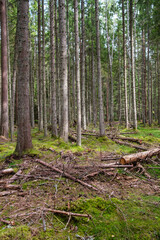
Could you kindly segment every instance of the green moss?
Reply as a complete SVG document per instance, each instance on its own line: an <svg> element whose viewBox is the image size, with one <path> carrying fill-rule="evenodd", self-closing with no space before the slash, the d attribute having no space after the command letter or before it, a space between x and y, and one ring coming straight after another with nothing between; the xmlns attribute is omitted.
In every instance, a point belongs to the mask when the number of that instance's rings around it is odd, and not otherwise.
<svg viewBox="0 0 160 240"><path fill-rule="evenodd" d="M22 226L18 227L14 227L9 229L9 228L4 229L0 230L0 239L3 240L31 240L32 238L31 232L29 228L30 227L25 226Z"/></svg>

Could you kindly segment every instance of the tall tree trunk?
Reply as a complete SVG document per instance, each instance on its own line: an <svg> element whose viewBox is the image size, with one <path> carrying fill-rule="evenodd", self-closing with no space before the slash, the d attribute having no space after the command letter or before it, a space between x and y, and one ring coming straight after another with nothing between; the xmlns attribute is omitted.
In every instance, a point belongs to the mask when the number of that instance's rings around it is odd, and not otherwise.
<svg viewBox="0 0 160 240"><path fill-rule="evenodd" d="M105 135L104 118L103 105L102 88L101 70L101 64L100 47L100 39L99 22L99 1L97 0L95 0L95 10L96 26L96 39L97 49L96 47L97 53L97 73L98 83L99 105L99 124L100 136L104 136Z"/></svg>
<svg viewBox="0 0 160 240"><path fill-rule="evenodd" d="M127 87L127 73L126 58L126 46L125 31L125 21L124 6L124 0L122 0L122 10L123 26L123 58L124 62L123 60L124 74L124 82L125 98L125 123L127 130L129 126L128 115L128 102Z"/></svg>
<svg viewBox="0 0 160 240"><path fill-rule="evenodd" d="M134 47L133 30L133 0L130 0L130 37L131 53L131 71L132 87L133 85L132 89L132 93L133 109L133 128L136 129L137 129L137 115L136 100L136 96L135 79L135 64L134 51Z"/></svg>
<svg viewBox="0 0 160 240"><path fill-rule="evenodd" d="M42 72L42 81L43 85L42 83L43 89L42 88L43 95L42 95L43 97L43 120L44 132L44 136L47 136L47 119L46 102L46 86L45 65L45 28L44 11L44 0L42 0L42 57L43 61Z"/></svg>
<svg viewBox="0 0 160 240"><path fill-rule="evenodd" d="M32 148L31 129L30 122L29 101L29 33L28 29L29 19L29 1L23 0L19 0L18 3L17 16L18 14L17 21L17 39L18 61L17 81L18 99L18 129L16 150L15 151L19 154L17 155L22 155L24 151L28 151L27 150Z"/></svg>
<svg viewBox="0 0 160 240"><path fill-rule="evenodd" d="M86 129L86 116L85 99L85 29L84 12L84 0L81 0L81 18L82 28L81 26L82 30L82 52L81 57L82 55L81 62L81 70L82 70L81 74L82 80L81 78L82 88L82 126L85 131Z"/></svg>
<svg viewBox="0 0 160 240"><path fill-rule="evenodd" d="M95 72L95 68L94 55L93 40L92 43L92 94L93 110L93 123L96 128L97 118L97 112L96 101L97 97L96 92L96 83Z"/></svg>
<svg viewBox="0 0 160 240"><path fill-rule="evenodd" d="M106 15L106 28L107 40L108 54L109 58L109 62L110 78L110 125L112 125L112 123L114 120L114 113L113 98L113 77L112 70L113 54L113 45L112 48L112 53L110 50L110 43L109 34L108 25L108 21L107 12ZM106 6L106 10L108 7L108 3ZM114 33L113 35L113 43L114 41Z"/></svg>
<svg viewBox="0 0 160 240"><path fill-rule="evenodd" d="M2 79L1 92L1 135L2 135L7 138L8 138L8 127L9 123L8 116L8 63L7 43L7 25L6 6L6 2L5 0L1 0L0 5L1 3L1 75Z"/></svg>
<svg viewBox="0 0 160 240"><path fill-rule="evenodd" d="M148 33L147 32L148 36L148 57L147 61L148 60L147 64L148 68L148 112L149 126L151 126L152 122L152 104L151 93L152 83L150 77L150 35L149 22L148 23L147 29ZM148 8L148 17L149 15L149 6ZM147 20L149 21L149 19Z"/></svg>
<svg viewBox="0 0 160 240"><path fill-rule="evenodd" d="M79 37L78 20L78 1L76 0L74 0L74 14L75 32L75 74L77 86L77 145L81 146L81 103L80 86L80 77L79 60Z"/></svg>
<svg viewBox="0 0 160 240"><path fill-rule="evenodd" d="M43 107L42 103L43 99L42 82L42 77L41 70L42 72L41 65L42 65L41 62L41 2L42 1L38 0L38 74L39 90L39 117L38 121L39 131L42 131L43 127Z"/></svg>
<svg viewBox="0 0 160 240"><path fill-rule="evenodd" d="M54 25L54 0L50 0L50 37L51 55L51 116L52 132L52 136L58 136L57 127L57 119L56 102L56 89L55 72L55 43L54 38L55 40Z"/></svg>
<svg viewBox="0 0 160 240"><path fill-rule="evenodd" d="M16 83L17 67L17 29L16 31L15 41L14 52L13 68L12 80L11 83L12 81L11 96L11 121L10 119L11 123L11 140L13 140L14 130L14 126L15 110L15 93Z"/></svg>
<svg viewBox="0 0 160 240"><path fill-rule="evenodd" d="M56 77L56 88L57 92L56 97L56 106L57 114L58 124L60 128L61 122L61 105L60 90L60 86L59 69L59 46L58 39L59 41L58 22L58 16L57 1L55 1L55 51L56 61L55 65L56 69L55 71Z"/></svg>
<svg viewBox="0 0 160 240"><path fill-rule="evenodd" d="M143 122L144 126L146 124L147 116L147 105L146 96L147 98L146 89L146 56L145 41L145 33L143 28L142 33L142 81L143 85L141 86L143 86L142 91L143 95L142 93L143 109L142 107L143 113Z"/></svg>
<svg viewBox="0 0 160 240"><path fill-rule="evenodd" d="M29 58L30 72L29 71L30 78L29 76L30 82L30 115L31 123L31 127L34 128L34 52L33 55L33 66L32 63L32 56L31 41L30 43L30 54Z"/></svg>
<svg viewBox="0 0 160 240"><path fill-rule="evenodd" d="M61 65L60 71L61 89L62 104L61 109L62 107L61 123L60 136L65 140L63 141L68 141L68 90L67 71L67 49L66 30L66 19L65 4L65 0L59 0L59 20L60 38L60 46L59 50L60 58L60 67Z"/></svg>

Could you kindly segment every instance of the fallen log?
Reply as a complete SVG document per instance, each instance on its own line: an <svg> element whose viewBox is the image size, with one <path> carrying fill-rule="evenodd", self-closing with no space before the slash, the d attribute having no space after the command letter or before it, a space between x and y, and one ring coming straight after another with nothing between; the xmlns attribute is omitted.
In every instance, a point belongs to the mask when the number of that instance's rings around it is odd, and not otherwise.
<svg viewBox="0 0 160 240"><path fill-rule="evenodd" d="M134 154L128 155L121 157L120 162L120 164L128 164L139 161L139 160L143 160L147 158L149 158L156 155L160 154L160 148L157 148L143 152L136 153Z"/></svg>
<svg viewBox="0 0 160 240"><path fill-rule="evenodd" d="M134 138L122 136L117 136L113 138L118 139L126 141L135 142L139 144L142 144L142 140Z"/></svg>
<svg viewBox="0 0 160 240"><path fill-rule="evenodd" d="M34 160L42 165L47 167L53 170L54 171L59 173L63 175L61 176L63 176L73 181L77 182L82 185L93 190L97 191L99 190L95 187L80 180L61 170L55 167L54 167L47 163L39 159Z"/></svg>
<svg viewBox="0 0 160 240"><path fill-rule="evenodd" d="M133 134L137 134L137 132L120 132L120 135Z"/></svg>
<svg viewBox="0 0 160 240"><path fill-rule="evenodd" d="M129 143L117 140L112 138L112 140L116 143L120 145L125 145L130 147L133 148L140 150L146 151L147 149L147 148L140 146L139 146Z"/></svg>
<svg viewBox="0 0 160 240"><path fill-rule="evenodd" d="M102 156L101 161L113 161L120 160L121 157L103 157Z"/></svg>
<svg viewBox="0 0 160 240"><path fill-rule="evenodd" d="M41 210L50 212L54 213L61 214L69 216L82 217L86 217L91 219L92 218L91 215L87 214L83 214L70 212L59 210L52 209L48 208L44 208Z"/></svg>
<svg viewBox="0 0 160 240"><path fill-rule="evenodd" d="M0 177L4 175L7 175L15 172L14 171L12 168L8 168L10 169L5 169L0 171Z"/></svg>

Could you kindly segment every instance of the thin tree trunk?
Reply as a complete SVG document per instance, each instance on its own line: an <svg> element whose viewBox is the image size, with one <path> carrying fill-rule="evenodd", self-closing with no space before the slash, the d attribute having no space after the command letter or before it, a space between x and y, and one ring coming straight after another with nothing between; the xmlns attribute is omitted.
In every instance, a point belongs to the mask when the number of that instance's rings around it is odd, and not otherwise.
<svg viewBox="0 0 160 240"><path fill-rule="evenodd" d="M76 0L74 0L74 14L75 32L75 74L77 86L77 145L80 146L81 146L81 106L80 83L80 77L79 60L79 38L78 21L78 1Z"/></svg>
<svg viewBox="0 0 160 240"><path fill-rule="evenodd" d="M54 26L54 0L50 0L50 37L51 55L51 116L52 132L52 136L58 136L57 127L57 119L56 102L56 92L55 69L55 44L54 37L55 39Z"/></svg>
<svg viewBox="0 0 160 240"><path fill-rule="evenodd" d="M124 0L122 0L122 10L123 26L123 57L124 63L123 61L124 73L124 82L125 98L125 123L127 130L129 126L128 115L128 102L127 87L127 73L126 58L126 46L125 31L125 21L124 6Z"/></svg>
<svg viewBox="0 0 160 240"><path fill-rule="evenodd" d="M60 62L61 66L60 71L61 89L62 96L62 104L61 108L62 108L61 122L61 126L60 135L64 140L64 141L68 141L68 90L67 71L67 49L66 30L66 19L65 4L65 0L59 0L59 20L60 38L60 47L59 51L60 57Z"/></svg>
<svg viewBox="0 0 160 240"><path fill-rule="evenodd" d="M85 131L86 129L86 116L85 99L85 29L84 12L84 0L81 0L81 18L82 28L81 26L82 30L82 53L81 57L82 56L81 65L82 73L81 71L82 81L82 126Z"/></svg>
<svg viewBox="0 0 160 240"><path fill-rule="evenodd" d="M98 83L99 103L99 124L100 136L104 136L105 135L104 118L103 105L102 88L101 70L101 64L100 47L100 39L99 22L99 1L97 0L95 0L95 10L96 26L96 34L97 54L97 73Z"/></svg>
<svg viewBox="0 0 160 240"><path fill-rule="evenodd" d="M132 88L132 93L133 109L133 128L136 129L137 129L137 115L136 100L136 96L135 79L135 64L134 51L134 47L133 30L133 0L130 0L130 37L131 53L131 75L133 90Z"/></svg>
<svg viewBox="0 0 160 240"><path fill-rule="evenodd" d="M44 136L47 136L47 119L46 102L46 86L45 69L45 28L44 11L44 0L42 0L42 60L43 58L42 65L43 63L42 70L42 81L43 85L42 83L43 89L42 88L43 96L42 94L43 98L43 106L42 104L43 110L43 120L44 132Z"/></svg>
<svg viewBox="0 0 160 240"><path fill-rule="evenodd" d="M146 96L147 98L146 89L146 57L145 42L145 33L143 28L142 33L142 81L143 85L141 86L143 86L142 90L142 94L143 108L142 107L143 115L142 113L143 117L143 122L144 126L146 124L147 114L147 105Z"/></svg>
<svg viewBox="0 0 160 240"><path fill-rule="evenodd" d="M8 129L9 125L8 112L8 62L7 43L7 23L6 8L6 4L5 0L1 0L1 75L2 79L1 91L1 135L2 135L7 138L8 138Z"/></svg>
<svg viewBox="0 0 160 240"><path fill-rule="evenodd" d="M41 70L42 72L41 65L42 65L41 62L41 2L42 1L38 0L38 73L39 89L39 120L38 118L39 131L42 131L43 127L43 106L42 104L43 98L42 89L43 91L42 84L42 77Z"/></svg>

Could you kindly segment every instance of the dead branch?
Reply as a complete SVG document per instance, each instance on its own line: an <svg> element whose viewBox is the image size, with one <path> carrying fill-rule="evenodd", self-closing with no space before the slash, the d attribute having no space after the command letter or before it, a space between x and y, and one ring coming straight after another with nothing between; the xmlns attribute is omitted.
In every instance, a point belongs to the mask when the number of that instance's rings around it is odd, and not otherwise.
<svg viewBox="0 0 160 240"><path fill-rule="evenodd" d="M5 169L0 171L0 177L4 175L7 175L15 172L14 171L12 168L8 168L10 169Z"/></svg>
<svg viewBox="0 0 160 240"><path fill-rule="evenodd" d="M125 145L130 147L133 148L140 150L144 150L143 151L147 150L147 148L140 146L135 145L130 143L117 140L113 138L111 138L114 142L120 145Z"/></svg>
<svg viewBox="0 0 160 240"><path fill-rule="evenodd" d="M132 165L114 165L112 162L111 164L101 165L94 165L80 166L76 166L73 168L78 169L85 169L100 168L105 168L103 169L108 168L131 168L134 166Z"/></svg>
<svg viewBox="0 0 160 240"><path fill-rule="evenodd" d="M143 159L149 158L156 155L160 154L160 148L157 148L143 152L141 152L129 155L123 156L120 160L120 164L127 164L135 162L141 160L145 160Z"/></svg>
<svg viewBox="0 0 160 240"><path fill-rule="evenodd" d="M135 142L139 144L142 144L142 140L134 138L122 136L116 136L115 139L125 140L126 141Z"/></svg>
<svg viewBox="0 0 160 240"><path fill-rule="evenodd" d="M91 215L87 214L83 214L70 212L59 210L52 209L48 208L43 208L43 211L52 212L53 213L65 215L69 216L82 217L86 217L90 219L92 218Z"/></svg>
<svg viewBox="0 0 160 240"><path fill-rule="evenodd" d="M43 165L44 166L45 166L53 170L54 171L59 173L63 175L61 176L63 176L73 181L77 182L82 185L96 191L97 191L99 190L95 187L80 180L61 170L55 167L54 167L47 163L39 159L36 159L35 161Z"/></svg>
<svg viewBox="0 0 160 240"><path fill-rule="evenodd" d="M4 191L0 192L0 197L1 197L5 196L10 195L18 192L15 190L11 191Z"/></svg>
<svg viewBox="0 0 160 240"><path fill-rule="evenodd" d="M148 174L143 166L139 163L137 163L137 167L141 169L142 169L142 173L148 178L150 179L151 178L150 174Z"/></svg>

